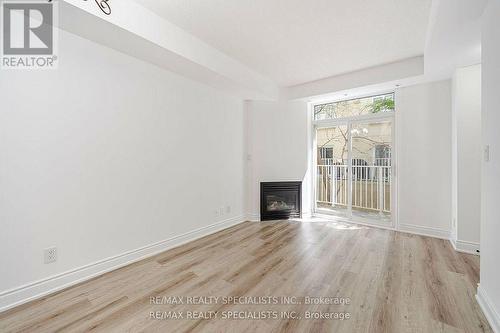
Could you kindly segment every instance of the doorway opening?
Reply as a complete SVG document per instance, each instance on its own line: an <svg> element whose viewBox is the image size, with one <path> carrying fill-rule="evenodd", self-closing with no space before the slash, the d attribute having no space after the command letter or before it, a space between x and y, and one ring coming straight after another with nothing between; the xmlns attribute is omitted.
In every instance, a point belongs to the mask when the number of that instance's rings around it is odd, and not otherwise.
<svg viewBox="0 0 500 333"><path fill-rule="evenodd" d="M354 221L387 225L392 225L392 217L394 209L394 153L394 95L392 93L382 95L317 105L314 106L314 118L313 122L316 135L314 142L314 150L316 154L314 159L315 181L315 212L346 218Z"/></svg>

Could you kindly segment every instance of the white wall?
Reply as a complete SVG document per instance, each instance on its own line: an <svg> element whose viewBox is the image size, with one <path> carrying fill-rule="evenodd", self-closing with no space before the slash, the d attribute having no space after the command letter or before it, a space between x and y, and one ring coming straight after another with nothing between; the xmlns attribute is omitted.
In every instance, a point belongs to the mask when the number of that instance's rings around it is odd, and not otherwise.
<svg viewBox="0 0 500 333"><path fill-rule="evenodd" d="M422 233L445 238L450 236L451 215L450 211L451 203L450 195L451 183L451 80L400 88L396 92L396 103L397 107L396 132L398 143L399 215L399 223L402 230ZM247 122L247 152L251 160L247 161L248 183L247 208L252 219L259 219L259 182L264 181L291 180L304 180L307 188L304 195L305 211L310 211L310 184L311 145L310 139L311 123L305 102L246 102Z"/></svg>
<svg viewBox="0 0 500 333"><path fill-rule="evenodd" d="M479 247L480 234L481 184L480 180L481 168L481 64L457 69L453 75L452 95L453 99L452 116L452 202L452 236L454 244L458 249L472 252Z"/></svg>
<svg viewBox="0 0 500 333"><path fill-rule="evenodd" d="M483 162L482 175L481 246L481 267L480 286L478 292L478 299L491 324L496 328L496 332L500 332L500 240L500 209L499 205L500 197L500 131L498 127L500 123L500 22L500 0L490 0L483 18L482 41L482 122L483 134L482 139L483 145L490 145L490 162Z"/></svg>
<svg viewBox="0 0 500 333"><path fill-rule="evenodd" d="M242 219L244 202L244 167L243 102L209 88L133 58L61 31L60 36L60 64L58 70L40 71L1 71L0 78L0 223L0 292L82 266L106 258L203 227L228 218ZM43 249L56 245L60 253L58 262L47 265L43 264ZM215 209L231 205L231 212L215 218Z"/></svg>
<svg viewBox="0 0 500 333"><path fill-rule="evenodd" d="M308 170L309 166L308 159L308 144L310 125L306 102L290 102L246 101L247 121L247 149L248 191L247 206L249 217L253 220L258 220L260 216L260 182L271 181L303 181L303 212L310 213L310 199Z"/></svg>
<svg viewBox="0 0 500 333"><path fill-rule="evenodd" d="M406 230L430 234L436 236L448 238L451 224L451 201L450 197L451 181L451 85L450 80L442 81L401 88L396 91L396 124L398 146L397 169L399 185L398 203L399 207L399 224L402 230Z"/></svg>

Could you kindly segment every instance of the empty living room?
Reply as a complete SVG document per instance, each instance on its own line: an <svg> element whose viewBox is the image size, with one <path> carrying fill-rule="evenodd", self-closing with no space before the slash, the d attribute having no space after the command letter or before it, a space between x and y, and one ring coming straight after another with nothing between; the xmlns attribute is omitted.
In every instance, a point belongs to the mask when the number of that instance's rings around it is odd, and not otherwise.
<svg viewBox="0 0 500 333"><path fill-rule="evenodd" d="M500 128L500 58L500 0L0 0L0 332L197 332L474 333L500 333Z"/></svg>

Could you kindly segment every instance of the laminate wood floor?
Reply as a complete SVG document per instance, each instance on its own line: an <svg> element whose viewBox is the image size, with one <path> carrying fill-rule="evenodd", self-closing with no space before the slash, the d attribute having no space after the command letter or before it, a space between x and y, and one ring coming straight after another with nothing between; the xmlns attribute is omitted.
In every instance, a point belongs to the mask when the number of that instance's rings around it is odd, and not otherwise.
<svg viewBox="0 0 500 333"><path fill-rule="evenodd" d="M475 299L476 286L479 278L479 257L456 253L447 241L379 229L333 222L302 223L298 222L246 222L117 270L57 293L0 314L0 332L7 332L274 332L492 332ZM312 301L320 304L305 304Z"/></svg>

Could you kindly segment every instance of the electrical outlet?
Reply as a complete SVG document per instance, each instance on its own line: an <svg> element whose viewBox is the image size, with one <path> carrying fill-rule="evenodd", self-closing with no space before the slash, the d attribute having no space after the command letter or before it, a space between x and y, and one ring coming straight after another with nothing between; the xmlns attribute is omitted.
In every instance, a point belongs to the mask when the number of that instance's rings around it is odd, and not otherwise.
<svg viewBox="0 0 500 333"><path fill-rule="evenodd" d="M48 248L44 250L44 263L46 264L53 263L57 261L57 248L55 247L51 247L53 248Z"/></svg>
<svg viewBox="0 0 500 333"><path fill-rule="evenodd" d="M231 212L231 206L229 205L227 206L226 207L226 214L230 214Z"/></svg>

